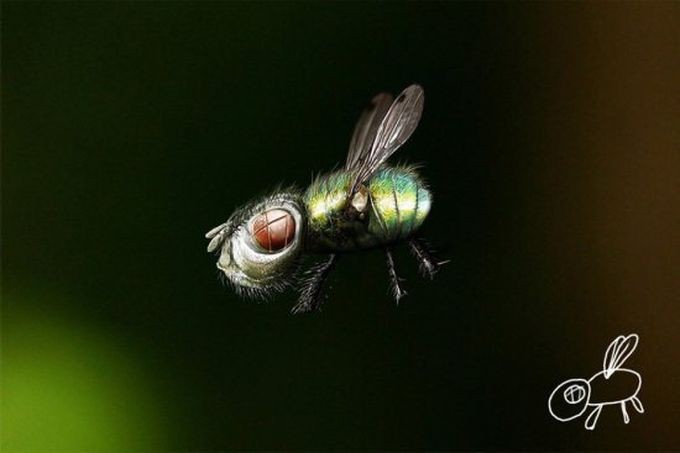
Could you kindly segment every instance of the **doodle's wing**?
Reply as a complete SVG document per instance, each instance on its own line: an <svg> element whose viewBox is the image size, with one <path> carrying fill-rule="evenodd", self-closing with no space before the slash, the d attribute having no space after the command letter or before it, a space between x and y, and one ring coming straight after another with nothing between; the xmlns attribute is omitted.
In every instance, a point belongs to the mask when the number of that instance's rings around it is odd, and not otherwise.
<svg viewBox="0 0 680 453"><path fill-rule="evenodd" d="M618 336L609 346L604 356L603 365L604 376L608 379L615 370L619 369L628 358L633 353L637 346L639 338L637 334L631 334L627 336Z"/></svg>
<svg viewBox="0 0 680 453"><path fill-rule="evenodd" d="M358 169L369 153L379 127L393 100L392 95L388 93L380 93L374 97L362 113L355 127L353 135L350 144L345 167L348 170Z"/></svg>
<svg viewBox="0 0 680 453"><path fill-rule="evenodd" d="M424 90L418 85L414 84L406 88L391 105L381 122L378 128L374 139L369 150L358 158L353 168L355 174L350 191L350 196L355 193L362 183L368 180L391 155L405 143L415 130L421 118L424 104Z"/></svg>

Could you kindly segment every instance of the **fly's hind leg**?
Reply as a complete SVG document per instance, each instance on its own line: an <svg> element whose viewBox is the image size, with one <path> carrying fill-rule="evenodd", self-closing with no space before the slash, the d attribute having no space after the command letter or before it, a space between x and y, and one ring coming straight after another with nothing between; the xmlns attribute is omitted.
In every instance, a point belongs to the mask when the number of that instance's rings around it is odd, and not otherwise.
<svg viewBox="0 0 680 453"><path fill-rule="evenodd" d="M412 253L419 263L419 268L422 275L426 278L432 280L437 271L445 264L449 262L449 260L439 261L436 260L429 249L422 241L412 237L409 241L409 247Z"/></svg>
<svg viewBox="0 0 680 453"><path fill-rule="evenodd" d="M326 260L312 267L304 274L298 302L291 310L292 314L304 313L318 310L322 301L322 289L323 285L334 265L336 261L336 254L330 254Z"/></svg>
<svg viewBox="0 0 680 453"><path fill-rule="evenodd" d="M631 400L632 403L634 407L637 411L639 413L644 413L644 408L641 402L637 396L634 396Z"/></svg>
<svg viewBox="0 0 680 453"><path fill-rule="evenodd" d="M390 284L393 296L397 304L398 305L401 298L408 294L404 291L400 285L401 280L396 273L393 256L390 248L385 249L387 259L389 278L390 276Z"/></svg>

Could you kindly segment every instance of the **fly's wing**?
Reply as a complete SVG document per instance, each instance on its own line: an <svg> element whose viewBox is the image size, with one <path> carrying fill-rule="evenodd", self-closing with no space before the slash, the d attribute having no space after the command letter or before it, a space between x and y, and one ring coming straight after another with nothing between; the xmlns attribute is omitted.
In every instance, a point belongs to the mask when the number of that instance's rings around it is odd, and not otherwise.
<svg viewBox="0 0 680 453"><path fill-rule="evenodd" d="M631 334L627 336L618 336L615 340L611 342L604 356L603 365L604 376L608 379L614 371L620 368L637 347L638 337L636 334Z"/></svg>
<svg viewBox="0 0 680 453"><path fill-rule="evenodd" d="M351 170L355 170L355 177L351 187L350 196L354 194L363 182L367 181L392 154L409 138L416 128L421 118L424 102L424 90L418 85L414 84L406 88L391 105L378 127L370 147L366 148L360 155L352 160L353 164Z"/></svg>
<svg viewBox="0 0 680 453"><path fill-rule="evenodd" d="M392 95L388 93L382 93L375 96L362 113L355 127L353 135L350 144L345 169L352 170L360 167L362 162L369 153L379 127L393 100Z"/></svg>

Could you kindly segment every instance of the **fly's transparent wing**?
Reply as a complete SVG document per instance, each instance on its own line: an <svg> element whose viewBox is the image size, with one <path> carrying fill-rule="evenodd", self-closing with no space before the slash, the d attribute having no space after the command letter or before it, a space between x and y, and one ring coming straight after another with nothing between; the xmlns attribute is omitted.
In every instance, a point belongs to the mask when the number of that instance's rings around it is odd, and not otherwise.
<svg viewBox="0 0 680 453"><path fill-rule="evenodd" d="M424 100L424 92L421 86L415 84L406 88L391 105L381 122L369 151L357 159L357 165L352 168L356 170L355 178L351 188L351 194L354 194L361 184L369 179L379 168L401 145L406 142L416 128L422 115Z"/></svg>
<svg viewBox="0 0 680 453"><path fill-rule="evenodd" d="M364 110L361 115L355 127L353 135L350 144L345 168L348 170L359 168L369 153L379 127L393 100L392 95L388 93L382 93L375 96Z"/></svg>
<svg viewBox="0 0 680 453"><path fill-rule="evenodd" d="M636 334L632 334L625 337L621 336L617 337L609 346L605 354L603 362L603 370L606 379L616 370L620 368L637 347L638 337Z"/></svg>

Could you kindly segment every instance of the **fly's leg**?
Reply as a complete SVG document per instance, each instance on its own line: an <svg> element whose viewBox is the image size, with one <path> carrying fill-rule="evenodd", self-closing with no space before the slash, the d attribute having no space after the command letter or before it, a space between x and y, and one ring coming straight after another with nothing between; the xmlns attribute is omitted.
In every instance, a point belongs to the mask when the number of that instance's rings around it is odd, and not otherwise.
<svg viewBox="0 0 680 453"><path fill-rule="evenodd" d="M589 414L585 422L585 428L588 430L593 430L595 427L603 406L601 405L597 405L593 411Z"/></svg>
<svg viewBox="0 0 680 453"><path fill-rule="evenodd" d="M636 396L632 398L631 401L634 407L637 411L639 413L644 413L644 408L641 402L637 396Z"/></svg>
<svg viewBox="0 0 680 453"><path fill-rule="evenodd" d="M393 256L390 247L385 249L387 259L389 278L390 276L390 284L393 296L397 304L398 305L401 298L407 295L406 291L401 288L400 283L401 280L396 273Z"/></svg>
<svg viewBox="0 0 680 453"><path fill-rule="evenodd" d="M628 424L630 420L629 416L626 409L626 403L625 401L621 401L621 408L624 421L625 424Z"/></svg>
<svg viewBox="0 0 680 453"><path fill-rule="evenodd" d="M437 261L422 241L412 237L409 241L409 247L414 257L418 260L420 272L426 278L432 280L434 276L441 266L449 262L449 260L441 261Z"/></svg>
<svg viewBox="0 0 680 453"><path fill-rule="evenodd" d="M318 310L322 301L322 289L323 285L334 265L336 261L336 254L330 254L326 261L317 264L308 270L305 274L303 278L302 286L297 304L291 310L292 314L304 313Z"/></svg>

